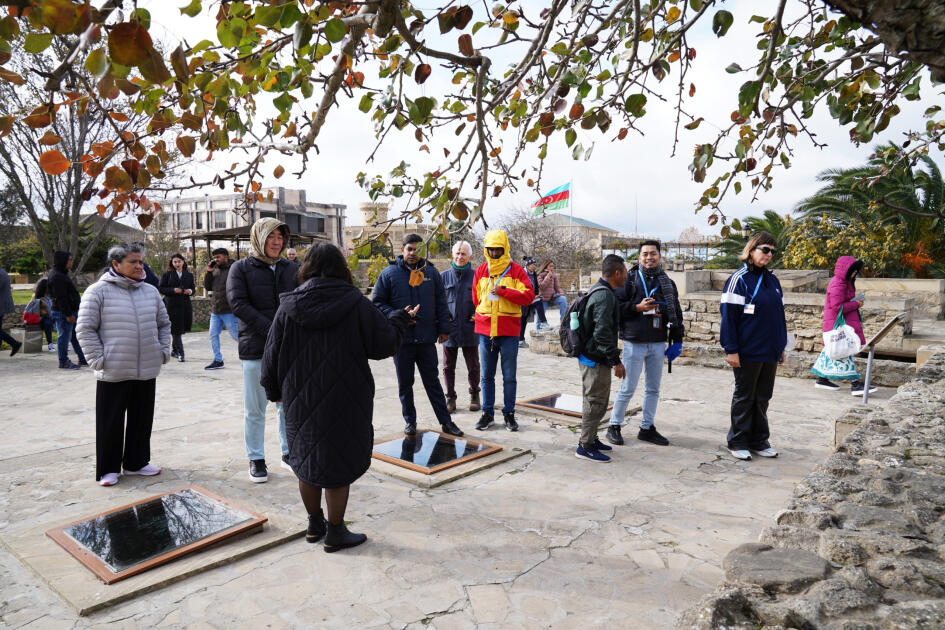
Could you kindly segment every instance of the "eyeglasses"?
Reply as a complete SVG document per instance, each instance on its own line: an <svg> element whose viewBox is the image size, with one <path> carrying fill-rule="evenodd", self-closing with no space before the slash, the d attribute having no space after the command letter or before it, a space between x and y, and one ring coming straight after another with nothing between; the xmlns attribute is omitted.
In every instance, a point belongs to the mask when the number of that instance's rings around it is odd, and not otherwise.
<svg viewBox="0 0 945 630"><path fill-rule="evenodd" d="M760 246L755 249L757 249L761 250L763 254L768 255L775 253L776 253L777 250L775 248L771 248L767 246Z"/></svg>

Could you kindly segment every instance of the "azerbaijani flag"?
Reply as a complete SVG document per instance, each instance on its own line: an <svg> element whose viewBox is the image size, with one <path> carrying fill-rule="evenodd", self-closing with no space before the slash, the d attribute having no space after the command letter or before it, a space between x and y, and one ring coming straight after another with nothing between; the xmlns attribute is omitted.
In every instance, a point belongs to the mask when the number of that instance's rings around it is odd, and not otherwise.
<svg viewBox="0 0 945 630"><path fill-rule="evenodd" d="M552 190L531 206L532 215L536 216L542 214L547 211L567 208L569 204L570 186L569 182Z"/></svg>

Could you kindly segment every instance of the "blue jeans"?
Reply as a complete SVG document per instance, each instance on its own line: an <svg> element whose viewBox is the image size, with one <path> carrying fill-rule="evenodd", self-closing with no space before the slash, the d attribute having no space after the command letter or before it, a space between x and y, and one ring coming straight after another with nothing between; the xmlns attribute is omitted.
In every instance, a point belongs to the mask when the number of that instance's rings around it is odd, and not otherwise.
<svg viewBox="0 0 945 630"><path fill-rule="evenodd" d="M519 339L513 336L504 336L490 337L480 334L479 341L480 362L482 371L481 383L482 401L482 411L488 415L494 415L495 391L495 379L498 361L501 353L501 366L503 381L503 414L514 414L517 383L516 379L518 347Z"/></svg>
<svg viewBox="0 0 945 630"><path fill-rule="evenodd" d="M75 322L70 323L66 320L66 316L57 311L51 311L51 315L55 324L58 336L57 343L57 350L59 363L60 367L69 363L68 349L70 342L75 352L79 363L85 363L86 359L82 351L78 341L74 334Z"/></svg>
<svg viewBox="0 0 945 630"><path fill-rule="evenodd" d="M643 400L643 416L639 428L648 429L653 426L658 403L663 361L665 356L666 342L650 343L635 343L624 341L622 361L626 370L626 376L616 396L609 424L613 426L622 424L628 404L636 389L641 372L645 371L645 386Z"/></svg>
<svg viewBox="0 0 945 630"><path fill-rule="evenodd" d="M399 396L402 408L402 413L405 423L416 425L417 415L414 400L415 367L420 374L421 380L436 418L442 426L451 421L451 417L447 407L446 399L438 375L438 358L435 343L407 343L402 345L393 358L398 382Z"/></svg>
<svg viewBox="0 0 945 630"><path fill-rule="evenodd" d="M238 341L238 321L235 315L231 313L223 314L217 314L211 313L210 318L210 328L209 332L211 349L216 362L222 362L223 359L220 348L220 335L224 326L234 341Z"/></svg>
<svg viewBox="0 0 945 630"><path fill-rule="evenodd" d="M265 459L264 454L265 417L267 402L265 390L260 383L261 375L261 360L242 360L243 391L244 407L244 435L247 456L249 460ZM282 456L288 454L288 448L285 425L285 417L282 403L276 403L278 415L278 430Z"/></svg>
<svg viewBox="0 0 945 630"><path fill-rule="evenodd" d="M549 300L542 300L541 304L545 305L545 309L546 313L550 309L552 305L557 306L559 313L559 319L563 317L568 305L567 300L564 295L559 295Z"/></svg>

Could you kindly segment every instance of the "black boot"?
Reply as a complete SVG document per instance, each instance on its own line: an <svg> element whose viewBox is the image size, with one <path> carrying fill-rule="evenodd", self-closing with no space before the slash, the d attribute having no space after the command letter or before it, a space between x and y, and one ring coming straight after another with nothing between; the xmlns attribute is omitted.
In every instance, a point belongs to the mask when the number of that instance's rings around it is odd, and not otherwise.
<svg viewBox="0 0 945 630"><path fill-rule="evenodd" d="M624 439L622 438L620 425L609 425L606 434L606 439L611 443L617 445L624 445Z"/></svg>
<svg viewBox="0 0 945 630"><path fill-rule="evenodd" d="M310 514L308 518L308 525L305 540L310 543L315 543L322 539L325 535L327 530L327 522L321 509L320 508L316 514Z"/></svg>
<svg viewBox="0 0 945 630"><path fill-rule="evenodd" d="M503 413L505 425L507 430L511 432L517 432L519 428L517 421L515 420L514 413L508 413L504 414Z"/></svg>
<svg viewBox="0 0 945 630"><path fill-rule="evenodd" d="M349 531L343 522L336 525L329 522L327 525L327 534L325 538L324 549L327 553L332 553L347 548L353 547L362 544L367 540L367 536L363 534L355 533Z"/></svg>
<svg viewBox="0 0 945 630"><path fill-rule="evenodd" d="M479 420L475 426L476 430L486 430L489 426L493 424L494 420L493 415L483 412Z"/></svg>

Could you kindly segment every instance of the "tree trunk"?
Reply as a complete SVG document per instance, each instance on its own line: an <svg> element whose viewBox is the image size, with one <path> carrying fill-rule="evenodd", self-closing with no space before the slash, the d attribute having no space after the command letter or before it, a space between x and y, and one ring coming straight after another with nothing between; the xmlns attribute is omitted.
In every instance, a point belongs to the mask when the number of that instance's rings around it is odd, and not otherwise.
<svg viewBox="0 0 945 630"><path fill-rule="evenodd" d="M945 4L939 0L824 0L826 4L844 13L878 35L891 53L899 53L904 57L928 67L936 81L945 81Z"/></svg>

